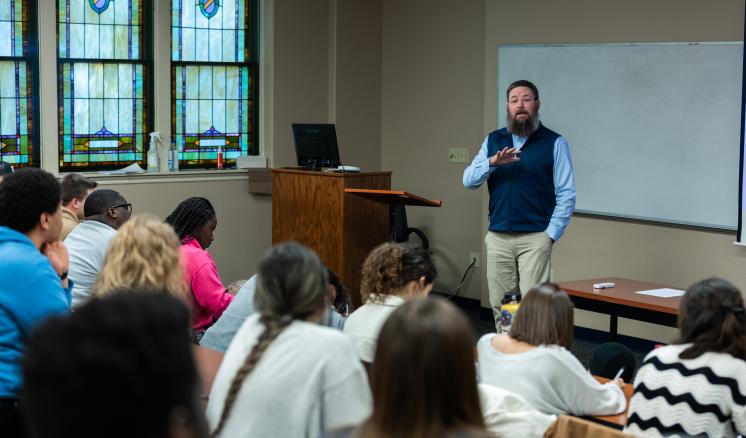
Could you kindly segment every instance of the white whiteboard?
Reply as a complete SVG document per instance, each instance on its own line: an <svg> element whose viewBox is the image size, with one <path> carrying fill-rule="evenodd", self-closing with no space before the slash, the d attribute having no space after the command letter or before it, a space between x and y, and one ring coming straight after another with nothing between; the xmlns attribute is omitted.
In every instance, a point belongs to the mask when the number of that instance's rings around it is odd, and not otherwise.
<svg viewBox="0 0 746 438"><path fill-rule="evenodd" d="M623 217L729 229L736 229L738 217L739 168L742 67L743 43L673 43L669 44L621 44L530 46L498 46L498 126L505 126L505 88L517 79L528 79L536 84L540 94L542 123L566 137L572 153L577 191L577 211Z"/></svg>

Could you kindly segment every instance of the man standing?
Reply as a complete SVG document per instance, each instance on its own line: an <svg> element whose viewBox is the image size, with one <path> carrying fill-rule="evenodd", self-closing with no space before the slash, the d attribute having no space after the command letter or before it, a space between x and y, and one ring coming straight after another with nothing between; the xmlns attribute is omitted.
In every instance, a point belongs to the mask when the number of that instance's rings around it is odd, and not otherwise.
<svg viewBox="0 0 746 438"><path fill-rule="evenodd" d="M511 84L507 90L507 127L490 133L484 141L479 152L464 172L463 183L466 188L477 189L487 180L489 192L489 230L485 238L487 254L487 273L490 302L498 325L500 300L505 293L511 291L526 291L535 284L549 281L552 244L561 237L574 210L576 193L571 159L568 144L562 136L544 127L539 121L540 100L538 90L534 84L524 79Z"/></svg>
<svg viewBox="0 0 746 438"><path fill-rule="evenodd" d="M88 196L97 186L96 182L88 179L81 175L76 173L72 173L65 176L62 180L62 201L63 225L60 239L64 240L73 229L79 224L80 220L84 218L84 207L85 201Z"/></svg>
<svg viewBox="0 0 746 438"><path fill-rule="evenodd" d="M89 297L97 277L103 265L110 241L114 236L119 228L130 218L132 207L121 194L113 190L103 189L92 192L86 200L84 210L85 220L75 227L65 240L70 256L70 277L75 284L72 290L72 309L76 308L83 304Z"/></svg>
<svg viewBox="0 0 746 438"><path fill-rule="evenodd" d="M59 241L62 219L60 186L54 176L42 170L28 168L5 176L0 186L0 428L2 436L17 436L20 422L17 410L17 398L21 383L21 372L19 365L30 331L49 315L69 312L70 296L67 277L68 256L64 245Z"/></svg>

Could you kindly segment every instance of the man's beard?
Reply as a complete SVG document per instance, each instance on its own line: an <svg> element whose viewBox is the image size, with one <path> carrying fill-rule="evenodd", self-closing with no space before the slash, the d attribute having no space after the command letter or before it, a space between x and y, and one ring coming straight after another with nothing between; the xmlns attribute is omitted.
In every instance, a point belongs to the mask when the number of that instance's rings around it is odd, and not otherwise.
<svg viewBox="0 0 746 438"><path fill-rule="evenodd" d="M538 111L522 120L517 119L518 114L512 117L509 111L506 117L506 123L508 132L509 132L520 137L527 137L537 129L539 125L539 116ZM526 111L521 114L528 114Z"/></svg>

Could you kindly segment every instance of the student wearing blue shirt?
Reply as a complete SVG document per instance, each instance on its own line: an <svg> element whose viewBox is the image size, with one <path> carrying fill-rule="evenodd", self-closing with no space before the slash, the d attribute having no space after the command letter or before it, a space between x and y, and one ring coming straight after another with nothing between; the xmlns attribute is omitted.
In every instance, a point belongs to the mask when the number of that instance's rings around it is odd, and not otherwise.
<svg viewBox="0 0 746 438"><path fill-rule="evenodd" d="M549 281L552 246L562 235L574 210L576 193L571 159L568 144L564 137L542 125L539 121L540 100L538 90L534 84L523 79L511 84L507 90L507 127L492 132L485 139L478 153L463 174L463 185L469 189L476 189L486 182L489 190L489 229L485 239L487 254L487 273L490 302L495 311L496 325L499 325L499 306L504 293L511 291L526 291L536 284Z"/></svg>

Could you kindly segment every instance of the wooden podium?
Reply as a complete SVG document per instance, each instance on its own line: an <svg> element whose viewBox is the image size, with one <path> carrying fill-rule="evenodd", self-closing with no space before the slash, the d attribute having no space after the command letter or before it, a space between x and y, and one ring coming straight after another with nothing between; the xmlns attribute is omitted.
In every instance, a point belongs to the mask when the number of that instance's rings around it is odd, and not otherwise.
<svg viewBox="0 0 746 438"><path fill-rule="evenodd" d="M391 172L339 173L316 172L282 168L272 170L272 244L293 240L303 244L316 251L324 263L337 274L350 291L353 307L360 306L360 273L362 265L369 252L376 246L389 240L389 211L387 205L345 192L345 189L366 189L389 190L391 185Z"/></svg>

